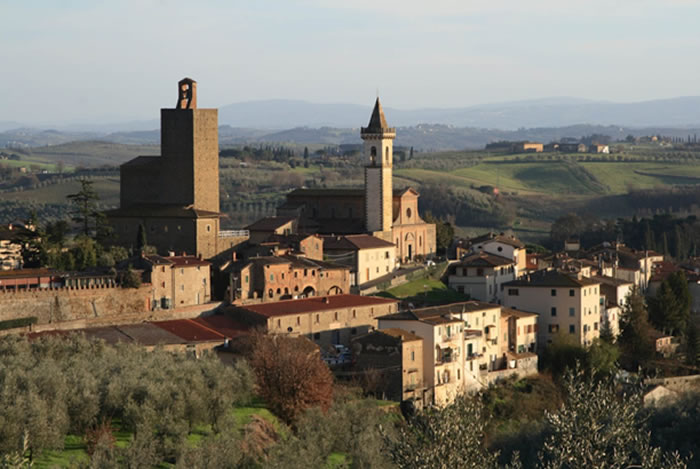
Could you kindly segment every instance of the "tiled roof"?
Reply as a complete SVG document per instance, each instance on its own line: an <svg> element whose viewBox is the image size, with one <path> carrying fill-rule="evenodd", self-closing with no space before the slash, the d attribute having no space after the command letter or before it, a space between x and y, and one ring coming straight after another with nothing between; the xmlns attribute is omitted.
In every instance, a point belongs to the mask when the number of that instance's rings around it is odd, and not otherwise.
<svg viewBox="0 0 700 469"><path fill-rule="evenodd" d="M393 314L382 316L377 319L384 320L411 320L418 321L434 325L452 323L462 321L459 319L453 318L443 312L434 310L434 308L425 308L421 310L408 310Z"/></svg>
<svg viewBox="0 0 700 469"><path fill-rule="evenodd" d="M458 314L497 308L501 308L501 305L484 302L473 300L470 301L454 303L446 305L434 306L424 308L414 311L422 314L445 315Z"/></svg>
<svg viewBox="0 0 700 469"><path fill-rule="evenodd" d="M261 219L246 227L249 231L273 231L280 228L285 225L295 220L295 218L291 217L267 217Z"/></svg>
<svg viewBox="0 0 700 469"><path fill-rule="evenodd" d="M501 311L501 317L507 317L511 316L519 318L535 317L539 315L536 313L519 310L503 307Z"/></svg>
<svg viewBox="0 0 700 469"><path fill-rule="evenodd" d="M224 341L225 336L207 326L189 319L178 320L163 321L152 323L156 326L188 342L205 341Z"/></svg>
<svg viewBox="0 0 700 469"><path fill-rule="evenodd" d="M592 276L591 278L596 281L602 284L617 286L626 285L633 285L633 282L621 279L611 277L603 276Z"/></svg>
<svg viewBox="0 0 700 469"><path fill-rule="evenodd" d="M520 279L508 282L502 285L510 287L582 287L596 285L601 283L586 277L577 278L576 276L570 275L554 270L541 270L527 275Z"/></svg>
<svg viewBox="0 0 700 469"><path fill-rule="evenodd" d="M51 276L56 276L61 274L53 269L39 268L28 268L26 269L18 269L14 270L0 271L0 278L31 278Z"/></svg>
<svg viewBox="0 0 700 469"><path fill-rule="evenodd" d="M174 266L178 267L197 266L205 266L212 265L208 262L195 256L170 256L166 258L166 259L172 262Z"/></svg>
<svg viewBox="0 0 700 469"><path fill-rule="evenodd" d="M212 329L218 333L226 337L231 338L246 334L250 330L249 326L237 322L225 315L215 314L217 315L213 315L194 318L193 321L210 329Z"/></svg>
<svg viewBox="0 0 700 469"><path fill-rule="evenodd" d="M367 234L355 234L357 235L333 236L324 236L324 250L337 250L342 249L355 250L379 248L389 248L394 247L393 243L384 240Z"/></svg>
<svg viewBox="0 0 700 469"><path fill-rule="evenodd" d="M263 316L270 317L298 314L329 310L342 308L361 307L366 306L396 304L398 300L367 296L361 296L355 295L344 294L321 297L316 297L293 300L287 300L275 302L241 306L239 308L254 312Z"/></svg>
<svg viewBox="0 0 700 469"><path fill-rule="evenodd" d="M380 329L374 332L385 334L399 339L405 342L411 341L422 340L422 338L413 333L404 330L399 328L388 328L384 329Z"/></svg>
<svg viewBox="0 0 700 469"><path fill-rule="evenodd" d="M515 264L513 260L504 257L483 252L474 254L463 259L458 265L469 267L470 266L480 267L483 266L492 267Z"/></svg>
<svg viewBox="0 0 700 469"><path fill-rule="evenodd" d="M512 246L518 248L525 248L524 244L516 238L512 236L508 236L503 234L498 234L491 232L474 238L469 239L468 242L473 245L476 244L488 242L498 242Z"/></svg>

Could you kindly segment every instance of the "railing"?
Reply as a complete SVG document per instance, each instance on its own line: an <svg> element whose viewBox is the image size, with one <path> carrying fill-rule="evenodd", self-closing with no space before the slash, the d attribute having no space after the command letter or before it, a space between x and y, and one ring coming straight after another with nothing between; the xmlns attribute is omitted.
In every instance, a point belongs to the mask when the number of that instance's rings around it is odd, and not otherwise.
<svg viewBox="0 0 700 469"><path fill-rule="evenodd" d="M245 237L249 237L249 230L223 230L218 233L219 238Z"/></svg>

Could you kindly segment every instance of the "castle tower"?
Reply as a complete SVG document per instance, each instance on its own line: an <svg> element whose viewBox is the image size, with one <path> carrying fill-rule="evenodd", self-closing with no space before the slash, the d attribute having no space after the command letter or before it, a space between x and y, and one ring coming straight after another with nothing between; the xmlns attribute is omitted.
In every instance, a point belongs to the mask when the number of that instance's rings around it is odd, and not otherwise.
<svg viewBox="0 0 700 469"><path fill-rule="evenodd" d="M365 227L368 232L383 232L389 234L389 240L393 221L393 201L392 178L393 152L393 141L396 135L395 128L388 127L379 98L377 98L368 126L361 128L361 137L364 141L365 173Z"/></svg>
<svg viewBox="0 0 700 469"><path fill-rule="evenodd" d="M169 203L192 207L196 209L219 213L218 119L218 109L197 109L197 83L189 78L184 78L178 84L178 100L175 109L161 109L161 154L166 160L162 164L163 183L159 189L163 199Z"/></svg>

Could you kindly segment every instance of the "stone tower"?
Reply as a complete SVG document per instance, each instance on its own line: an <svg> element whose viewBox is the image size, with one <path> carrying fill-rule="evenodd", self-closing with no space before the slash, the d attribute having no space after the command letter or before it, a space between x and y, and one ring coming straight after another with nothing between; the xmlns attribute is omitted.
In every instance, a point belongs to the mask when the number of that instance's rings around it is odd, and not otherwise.
<svg viewBox="0 0 700 469"><path fill-rule="evenodd" d="M178 101L175 109L161 109L161 154L168 161L163 161L162 170L165 176L159 189L163 199L172 204L191 206L196 209L214 212L219 212L218 122L218 109L197 109L197 91L196 82L189 78L185 78L178 83Z"/></svg>
<svg viewBox="0 0 700 469"><path fill-rule="evenodd" d="M391 239L391 234L393 219L393 201L392 178L393 152L393 141L396 135L395 128L388 127L379 98L377 98L368 126L361 128L361 137L364 141L365 169L365 223L367 232L381 234L381 237Z"/></svg>

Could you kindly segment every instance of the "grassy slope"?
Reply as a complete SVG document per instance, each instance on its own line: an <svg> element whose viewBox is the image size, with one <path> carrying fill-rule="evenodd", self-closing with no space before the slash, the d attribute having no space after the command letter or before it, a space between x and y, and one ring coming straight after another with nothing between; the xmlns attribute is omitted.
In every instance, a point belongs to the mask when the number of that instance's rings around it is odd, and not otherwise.
<svg viewBox="0 0 700 469"><path fill-rule="evenodd" d="M66 165L75 166L96 167L104 165L118 165L138 156L143 155L160 155L160 147L156 145L131 145L94 141L82 141L44 147L32 148L32 155L26 159L39 159L54 164L62 160Z"/></svg>
<svg viewBox="0 0 700 469"><path fill-rule="evenodd" d="M9 192L1 194L2 200L25 202L52 203L59 203L67 201L66 196L80 191L80 185L79 181L70 180L59 184L54 184L43 187L16 192ZM93 186L99 195L101 204L105 206L118 206L119 202L119 181L118 177L109 177L105 178L95 178Z"/></svg>

